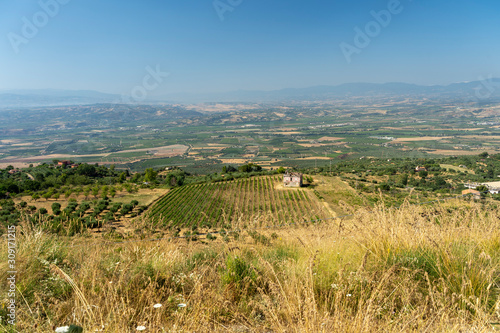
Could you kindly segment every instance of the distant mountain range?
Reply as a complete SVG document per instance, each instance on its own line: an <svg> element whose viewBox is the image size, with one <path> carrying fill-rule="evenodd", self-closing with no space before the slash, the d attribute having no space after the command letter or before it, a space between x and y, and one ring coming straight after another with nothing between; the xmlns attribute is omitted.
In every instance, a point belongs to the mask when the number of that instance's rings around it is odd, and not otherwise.
<svg viewBox="0 0 500 333"><path fill-rule="evenodd" d="M0 91L0 107L27 107L48 106L71 105L80 105L110 102L119 99L118 95L109 94L88 90L66 90L45 89L41 90L16 90Z"/></svg>
<svg viewBox="0 0 500 333"><path fill-rule="evenodd" d="M315 101L339 99L343 99L351 97L420 97L454 99L474 99L483 101L500 98L500 78L493 78L483 81L478 81L459 83L455 83L448 85L439 85L427 86L404 83L386 83L382 84L372 83L348 83L335 86L317 86L305 88L292 88L270 91L248 91L242 90L225 93L203 94L179 94L166 96L167 99L182 102L272 102L299 101Z"/></svg>
<svg viewBox="0 0 500 333"><path fill-rule="evenodd" d="M175 94L158 97L154 100L144 101L143 104L168 103L233 102L278 102L326 100L343 99L351 97L419 97L453 99L464 99L481 101L500 100L500 78L493 78L482 81L477 81L439 85L427 86L403 83L350 83L333 86L319 86L304 88L293 88L270 91L250 91L242 90L224 93L194 94L190 93L182 94ZM11 90L9 91L0 91L0 107L25 107L92 104L97 103L123 103L120 96L116 94L109 94L87 90Z"/></svg>

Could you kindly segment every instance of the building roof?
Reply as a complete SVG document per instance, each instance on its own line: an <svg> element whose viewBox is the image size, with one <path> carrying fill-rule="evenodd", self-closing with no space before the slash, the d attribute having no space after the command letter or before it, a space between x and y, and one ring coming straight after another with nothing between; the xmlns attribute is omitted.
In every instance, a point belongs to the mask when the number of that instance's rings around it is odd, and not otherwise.
<svg viewBox="0 0 500 333"><path fill-rule="evenodd" d="M484 185L488 187L489 188L500 188L500 182L486 182L481 184Z"/></svg>
<svg viewBox="0 0 500 333"><path fill-rule="evenodd" d="M293 172L291 173L286 173L285 172L284 177L302 177L302 174L297 172Z"/></svg>
<svg viewBox="0 0 500 333"><path fill-rule="evenodd" d="M473 189L466 189L468 190L463 190L462 193L463 195L470 194L480 195L482 193L478 191Z"/></svg>

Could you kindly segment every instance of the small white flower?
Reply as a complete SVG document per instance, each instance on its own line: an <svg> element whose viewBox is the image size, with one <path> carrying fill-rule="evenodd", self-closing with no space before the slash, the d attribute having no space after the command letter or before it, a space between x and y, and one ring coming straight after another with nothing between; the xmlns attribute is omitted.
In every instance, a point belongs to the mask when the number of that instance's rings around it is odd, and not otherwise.
<svg viewBox="0 0 500 333"><path fill-rule="evenodd" d="M60 327L56 328L55 332L58 333L65 333L69 332L69 326L62 326L64 327Z"/></svg>
<svg viewBox="0 0 500 333"><path fill-rule="evenodd" d="M345 296L350 297L352 296L352 294L348 294Z"/></svg>
<svg viewBox="0 0 500 333"><path fill-rule="evenodd" d="M185 303L182 303L178 304L179 309L180 308L182 308L186 307L186 304Z"/></svg>
<svg viewBox="0 0 500 333"><path fill-rule="evenodd" d="M157 308L161 308L162 306L162 304L156 304L152 307Z"/></svg>
<svg viewBox="0 0 500 333"><path fill-rule="evenodd" d="M138 331L142 331L146 330L146 327L144 326L139 326L135 329Z"/></svg>

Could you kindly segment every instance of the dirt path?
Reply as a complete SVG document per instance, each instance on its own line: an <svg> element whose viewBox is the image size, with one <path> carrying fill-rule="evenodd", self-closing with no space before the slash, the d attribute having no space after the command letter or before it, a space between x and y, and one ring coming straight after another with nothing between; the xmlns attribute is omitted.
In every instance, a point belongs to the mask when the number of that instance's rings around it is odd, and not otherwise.
<svg viewBox="0 0 500 333"><path fill-rule="evenodd" d="M332 210L330 206L327 202L324 201L322 202L324 206L331 216L331 217L335 217L339 215L334 211Z"/></svg>

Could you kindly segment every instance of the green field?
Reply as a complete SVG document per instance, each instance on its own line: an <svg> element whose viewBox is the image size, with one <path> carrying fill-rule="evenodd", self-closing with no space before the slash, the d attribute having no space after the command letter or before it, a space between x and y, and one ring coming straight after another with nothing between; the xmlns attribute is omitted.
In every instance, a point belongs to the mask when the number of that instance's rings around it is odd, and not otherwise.
<svg viewBox="0 0 500 333"><path fill-rule="evenodd" d="M241 179L233 181L186 186L172 190L150 208L149 215L153 221L166 227L198 227L202 228L233 227L255 225L275 225L321 219L327 217L327 212L322 204L309 189L304 188L296 189L284 189L281 184L281 176L267 176Z"/></svg>
<svg viewBox="0 0 500 333"><path fill-rule="evenodd" d="M78 162L113 164L120 170L141 171L147 168L181 167L186 172L199 175L220 172L226 158L237 160L225 163L240 165L249 161L269 168L280 167L305 168L327 166L347 160L368 157L384 159L407 158L429 158L451 156L477 155L485 151L494 154L500 153L499 121L496 117L498 105L494 103L477 110L465 120L450 101L423 101L417 98L403 103L392 102L376 103L372 101L336 104L321 102L306 108L298 102L287 105L286 111L276 109L273 105L263 104L258 108L238 108L225 112L194 112L184 107L162 106L145 106L134 108L134 113L124 106L114 106L112 112L108 105L54 108L50 107L14 110L0 113L0 165L6 167L10 165L23 167L56 159L69 159ZM169 156L154 153L155 148L169 145L185 145L188 149Z"/></svg>

